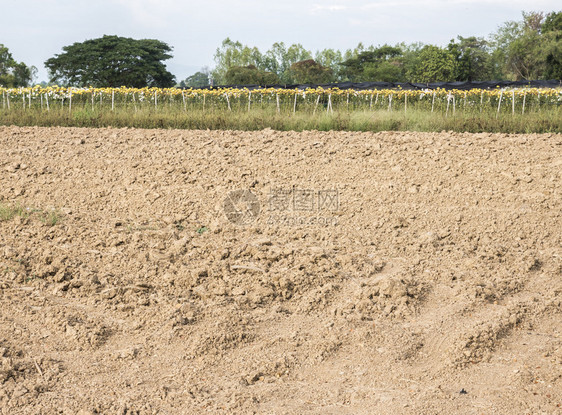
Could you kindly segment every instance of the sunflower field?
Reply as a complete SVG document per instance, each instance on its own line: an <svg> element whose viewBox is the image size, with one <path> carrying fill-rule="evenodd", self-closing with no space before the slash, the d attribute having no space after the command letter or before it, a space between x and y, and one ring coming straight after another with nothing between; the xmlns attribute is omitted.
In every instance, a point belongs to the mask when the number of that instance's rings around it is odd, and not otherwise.
<svg viewBox="0 0 562 415"><path fill-rule="evenodd" d="M249 111L270 108L280 113L303 111L314 113L321 112L368 110L405 111L412 109L421 109L453 116L458 112L487 112L521 114L548 108L560 108L562 104L562 89L551 88L547 89L529 88L518 89L426 90L343 90L335 88L284 89L266 88L252 90L244 88L183 89L175 88L99 88L47 87L36 86L24 88L0 88L1 110L24 109L49 111L54 108L65 108L69 111L85 109L96 111L105 111L125 108L134 111L150 108L155 111L180 110L187 112L192 110L225 111Z"/></svg>
<svg viewBox="0 0 562 415"><path fill-rule="evenodd" d="M369 131L404 130L433 131L451 130L455 131L537 132L562 132L562 88L530 88L453 90L437 89L416 90L388 89L357 90L320 87L301 89L265 88L253 89L239 88L182 89L178 88L104 88L46 87L36 86L24 88L0 88L0 125L74 126L79 127L113 127L256 130L267 128L283 130L336 130Z"/></svg>

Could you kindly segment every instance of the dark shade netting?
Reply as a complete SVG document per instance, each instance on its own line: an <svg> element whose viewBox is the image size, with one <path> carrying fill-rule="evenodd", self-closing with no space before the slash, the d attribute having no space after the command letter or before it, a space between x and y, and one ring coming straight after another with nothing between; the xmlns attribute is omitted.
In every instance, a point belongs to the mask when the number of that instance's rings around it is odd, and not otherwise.
<svg viewBox="0 0 562 415"><path fill-rule="evenodd" d="M332 88L359 90L395 89L412 90L436 89L455 90L485 89L529 87L542 88L551 88L562 87L562 81L558 80L522 80L520 81L483 81L461 82L412 83L374 82L362 82L358 83L350 82L335 83L314 85L315 84L268 85L264 86L254 85L234 85L214 86L213 89L224 88L246 88L250 90L265 88L290 89L301 89L321 87L325 89ZM193 88L196 89L208 89L211 87Z"/></svg>

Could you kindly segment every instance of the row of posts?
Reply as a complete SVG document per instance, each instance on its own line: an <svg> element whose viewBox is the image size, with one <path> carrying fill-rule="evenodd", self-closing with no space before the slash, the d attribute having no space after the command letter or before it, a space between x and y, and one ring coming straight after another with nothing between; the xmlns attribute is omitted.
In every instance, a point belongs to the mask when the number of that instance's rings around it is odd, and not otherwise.
<svg viewBox="0 0 562 415"><path fill-rule="evenodd" d="M453 115L456 113L456 103L455 96L450 93L447 96L446 116L448 116L451 103ZM44 100L48 112L50 109L48 94L40 94L41 106L42 110L44 106ZM10 109L10 100L9 95L3 90L3 108ZM328 97L326 112L333 113L332 98L331 92ZM500 93L496 114L496 118L498 118L504 93L503 88ZM373 93L370 97L370 110L374 105L376 106L379 99L379 93L378 91L373 105ZM115 107L115 91L111 92L111 110L113 111ZM279 94L276 94L276 109L279 114L281 112ZM512 90L512 113L515 114L515 90ZM298 92L294 94L293 114L296 112ZM182 89L182 98L184 110L187 111L186 97ZM526 99L526 90L523 95L522 110L523 115L525 111ZM393 94L389 95L388 111L392 111L392 106ZM229 95L225 93L228 110L232 112ZM248 111L250 111L252 99L252 92L250 91L248 97ZM404 111L407 112L408 104L408 94L405 94L404 105ZM436 92L433 92L431 112L434 112ZM72 91L69 92L69 111L72 111ZM155 109L158 107L158 93L155 91L154 100ZM313 113L315 114L320 100L321 95L319 94L316 101ZM91 102L93 110L95 105L95 92L92 92ZM137 102L133 92L132 99L136 113L137 110ZM480 109L482 112L483 98L484 93L482 90L480 100ZM99 92L99 98L100 108L103 102L103 93ZM25 110L26 103L25 94L22 94L22 101L23 107ZM28 108L31 108L31 92L28 95ZM203 95L203 110L205 110L206 95ZM465 105L466 107L467 93L466 90L464 96ZM347 106L349 106L349 92L347 95ZM64 106L64 97L61 101L61 105ZM540 106L540 90L538 101Z"/></svg>

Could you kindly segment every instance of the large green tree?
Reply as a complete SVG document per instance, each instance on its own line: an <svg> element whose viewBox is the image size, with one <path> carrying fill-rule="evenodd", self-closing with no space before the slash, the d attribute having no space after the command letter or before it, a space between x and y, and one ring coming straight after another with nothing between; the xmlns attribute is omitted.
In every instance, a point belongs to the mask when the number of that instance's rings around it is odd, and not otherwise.
<svg viewBox="0 0 562 415"><path fill-rule="evenodd" d="M448 50L432 45L426 45L421 49L414 62L410 70L411 72L407 74L409 80L413 82L420 82L424 83L437 82L445 82L454 81L457 71L457 63L453 54Z"/></svg>
<svg viewBox="0 0 562 415"><path fill-rule="evenodd" d="M522 21L510 21L503 24L491 37L492 53L491 57L492 67L497 77L519 80L524 79L543 79L549 77L556 77L556 74L560 75L558 64L562 58L561 43L557 39L558 13L550 14L547 22L543 12L524 12Z"/></svg>
<svg viewBox="0 0 562 415"><path fill-rule="evenodd" d="M541 34L541 28L544 17L543 13L537 12L523 13L523 20L520 24L520 34L509 44L508 49L507 62L515 75L515 79L538 79L544 76L546 60L546 51L542 41L544 40Z"/></svg>
<svg viewBox="0 0 562 415"><path fill-rule="evenodd" d="M260 69L264 69L264 58L258 48L254 47L252 48L245 45L238 41L233 41L229 38L226 38L215 52L214 58L216 66L211 73L215 85L231 83L227 81L226 75L230 68L237 67L246 67L250 65Z"/></svg>
<svg viewBox="0 0 562 415"><path fill-rule="evenodd" d="M552 12L547 15L541 28L543 34L546 40L545 44L546 54L546 59L545 78L562 80L562 12Z"/></svg>
<svg viewBox="0 0 562 415"><path fill-rule="evenodd" d="M30 84L36 72L36 68L33 66L28 67L25 63L15 61L8 48L1 44L0 45L0 86L11 87L24 87Z"/></svg>
<svg viewBox="0 0 562 415"><path fill-rule="evenodd" d="M343 61L343 57L341 51L333 49L328 48L316 52L314 56L314 60L318 63L323 66L331 69L333 74L331 82L335 82L341 80L341 68L340 63Z"/></svg>
<svg viewBox="0 0 562 415"><path fill-rule="evenodd" d="M290 67L291 76L295 83L304 84L322 84L331 82L333 77L333 73L332 69L324 66L311 59L310 59L294 63Z"/></svg>
<svg viewBox="0 0 562 415"><path fill-rule="evenodd" d="M458 35L458 44L455 40L451 40L448 46L448 50L453 54L457 63L456 81L465 81L488 80L490 76L489 57L486 40L472 36L465 38Z"/></svg>
<svg viewBox="0 0 562 415"><path fill-rule="evenodd" d="M268 59L268 63L273 63L273 67L265 69L277 73L281 83L287 84L294 83L293 73L291 70L291 66L296 63L299 62L312 59L312 53L306 49L300 44L295 44L291 45L287 48L282 41L281 43L276 43L267 51L265 55Z"/></svg>
<svg viewBox="0 0 562 415"><path fill-rule="evenodd" d="M377 81L394 82L402 80L402 64L401 60L402 52L401 48L387 45L383 45L376 48L370 48L367 50L360 52L355 56L348 59L341 64L343 68L342 72L347 80L358 82L365 81Z"/></svg>
<svg viewBox="0 0 562 415"><path fill-rule="evenodd" d="M357 57L361 52L368 51L373 49L373 47L365 48L365 47L362 42L359 42L357 46L353 49L348 49L344 52L343 57L343 61L346 61L353 58Z"/></svg>
<svg viewBox="0 0 562 415"><path fill-rule="evenodd" d="M279 80L276 74L274 73L258 69L255 65L249 65L244 67L240 66L234 66L228 69L225 78L226 83L232 85L261 85L261 86L277 84Z"/></svg>
<svg viewBox="0 0 562 415"><path fill-rule="evenodd" d="M50 72L52 82L57 82L67 85L81 86L110 87L126 86L133 87L172 87L175 83L174 76L167 70L163 61L171 58L171 47L165 43L154 39L136 39L105 35L101 38L89 40L63 47L64 52L46 61L45 65Z"/></svg>
<svg viewBox="0 0 562 415"><path fill-rule="evenodd" d="M205 87L210 85L210 79L209 77L210 73L207 67L186 78L185 80L180 82L180 87L184 88L187 87Z"/></svg>

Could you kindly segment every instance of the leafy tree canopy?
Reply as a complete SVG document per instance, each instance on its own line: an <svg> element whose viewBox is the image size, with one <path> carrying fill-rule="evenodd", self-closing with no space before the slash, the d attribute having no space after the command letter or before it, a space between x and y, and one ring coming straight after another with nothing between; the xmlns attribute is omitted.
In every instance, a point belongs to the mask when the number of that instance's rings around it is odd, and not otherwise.
<svg viewBox="0 0 562 415"><path fill-rule="evenodd" d="M452 53L457 63L457 72L455 77L457 81L480 81L490 79L488 44L483 38L469 37L465 38L458 35L458 44L455 40L451 40L448 46L448 50Z"/></svg>
<svg viewBox="0 0 562 415"><path fill-rule="evenodd" d="M22 62L18 62L14 60L12 55L9 51L9 49L2 44L0 44L0 86L11 87L24 87L30 84L37 70L34 66L29 67Z"/></svg>
<svg viewBox="0 0 562 415"><path fill-rule="evenodd" d="M312 59L312 53L304 48L301 44L293 44L287 48L283 42L275 43L266 53L266 57L268 65L265 69L278 74L280 82L287 84L294 83L293 75L291 71L291 65L301 61Z"/></svg>
<svg viewBox="0 0 562 415"><path fill-rule="evenodd" d="M278 84L279 79L275 73L261 70L252 64L244 67L240 66L235 66L228 69L225 78L227 84L236 85L262 85L260 86Z"/></svg>
<svg viewBox="0 0 562 415"><path fill-rule="evenodd" d="M127 86L132 87L172 87L175 83L174 75L167 71L163 61L171 58L170 52L172 48L165 43L154 39L136 39L106 35L101 38L89 40L63 47L64 52L44 62L51 75L51 81L67 85L105 87Z"/></svg>
<svg viewBox="0 0 562 415"><path fill-rule="evenodd" d="M238 67L245 67L252 66L264 70L264 57L257 47L251 48L237 41L233 41L229 38L226 38L222 43L220 48L217 49L214 56L215 63L216 65L212 73L214 84L218 85L230 83L226 78L226 74L231 68Z"/></svg>
<svg viewBox="0 0 562 415"><path fill-rule="evenodd" d="M402 80L402 66L401 57L403 54L402 48L384 45L376 48L369 48L368 50L362 51L342 63L344 78L355 82L368 81L385 81L390 82Z"/></svg>
<svg viewBox="0 0 562 415"><path fill-rule="evenodd" d="M562 79L562 12L552 12L547 15L541 29L546 41L543 43L546 51L546 58L545 79Z"/></svg>
<svg viewBox="0 0 562 415"><path fill-rule="evenodd" d="M332 77L331 82L337 82L341 80L341 65L340 65L343 60L343 56L341 51L333 49L328 48L321 50L317 51L314 55L314 60L323 66L328 68L332 70Z"/></svg>
<svg viewBox="0 0 562 415"><path fill-rule="evenodd" d="M313 61L317 64L331 70L330 82L352 81L356 82L369 81L408 82L471 81L501 79L562 79L562 12L523 12L521 21L507 21L486 39L473 36L465 37L460 36L450 41L446 48L420 43L374 46L360 43L354 48L343 51L326 49L312 53L299 44L288 46L281 42L274 43L271 48L263 53L258 49L226 38L215 54L216 66L212 73L217 85L227 83L226 74L230 68L254 66L259 70L276 74L281 84L301 83L305 79L312 79L305 72L319 70L301 62ZM325 71L322 80L328 78Z"/></svg>
<svg viewBox="0 0 562 415"><path fill-rule="evenodd" d="M562 79L562 12L553 12L546 15L541 12L522 12L522 21L510 21L503 24L490 38L492 52L490 57L495 78L505 78L518 80L525 79L546 79L551 78Z"/></svg>
<svg viewBox="0 0 562 415"><path fill-rule="evenodd" d="M562 36L562 11L560 12L552 12L547 14L542 25L541 29L543 33L555 32L557 36Z"/></svg>
<svg viewBox="0 0 562 415"><path fill-rule="evenodd" d="M233 67L242 67L255 66L258 70L273 73L279 78L276 82L288 84L294 82L290 69L291 65L297 62L309 59L312 59L312 53L299 44L294 44L288 47L282 42L274 43L271 48L262 54L258 48L246 46L241 43L227 38L222 43L221 47L217 49L214 58L216 66L212 73L212 75L216 85L231 83L226 77L227 72Z"/></svg>
<svg viewBox="0 0 562 415"><path fill-rule="evenodd" d="M200 87L206 87L210 85L210 79L209 77L210 73L207 68L203 68L203 69L190 76L183 81L180 82L180 87L184 88L187 87L191 87L195 88Z"/></svg>
<svg viewBox="0 0 562 415"><path fill-rule="evenodd" d="M331 82L333 77L333 73L332 69L326 67L311 59L293 63L290 68L290 73L295 83L304 84L322 84Z"/></svg>
<svg viewBox="0 0 562 415"><path fill-rule="evenodd" d="M454 56L449 50L430 45L427 45L422 48L417 57L411 71L408 75L408 79L414 82L422 82L426 83L435 82L443 82L454 81L457 70L457 63Z"/></svg>

